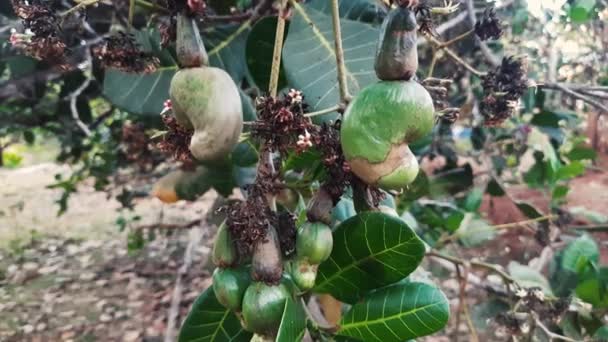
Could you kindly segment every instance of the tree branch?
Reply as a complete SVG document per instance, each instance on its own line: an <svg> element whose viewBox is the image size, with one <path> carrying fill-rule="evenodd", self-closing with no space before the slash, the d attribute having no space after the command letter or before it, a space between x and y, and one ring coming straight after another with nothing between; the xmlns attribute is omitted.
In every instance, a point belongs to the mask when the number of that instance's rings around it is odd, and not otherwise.
<svg viewBox="0 0 608 342"><path fill-rule="evenodd" d="M68 96L70 100L70 108L72 116L76 123L79 128L84 132L86 136L90 136L93 134L89 128L80 118L77 107L77 99L86 89L90 84L93 78L92 71L93 70L89 70L85 77L86 77L85 81L75 90ZM86 66L88 68L92 68L92 58L90 50L88 48L85 50Z"/></svg>
<svg viewBox="0 0 608 342"><path fill-rule="evenodd" d="M608 87L599 87L591 86L587 87L583 85L571 85L559 83L553 83L550 82L546 83L540 83L535 86L540 88L556 90L561 91L570 96L583 101L596 108L600 110L600 114L608 114L608 106L607 106L596 100L579 92L579 91L583 91L588 93L590 91L600 91L598 92L608 91Z"/></svg>
<svg viewBox="0 0 608 342"><path fill-rule="evenodd" d="M331 0L333 29L335 45L335 52L337 69L338 81L339 85L340 99L341 103L345 104L349 102L352 96L349 94L347 81L343 47L342 44L342 36L341 32L339 8L338 0Z"/></svg>
<svg viewBox="0 0 608 342"><path fill-rule="evenodd" d="M269 86L269 93L271 97L276 97L277 95L278 82L279 78L282 50L283 46L285 23L287 0L281 0L280 5L277 24L274 47L271 71Z"/></svg>

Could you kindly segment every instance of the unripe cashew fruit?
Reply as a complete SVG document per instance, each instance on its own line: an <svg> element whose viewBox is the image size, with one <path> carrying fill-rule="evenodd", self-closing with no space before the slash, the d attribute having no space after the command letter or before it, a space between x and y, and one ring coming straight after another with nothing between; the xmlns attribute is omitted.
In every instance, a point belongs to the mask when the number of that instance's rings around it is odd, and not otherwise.
<svg viewBox="0 0 608 342"><path fill-rule="evenodd" d="M434 108L432 98L423 86L413 81L381 81L367 87L360 92L346 110L341 128L341 144L346 158L355 174L367 184L376 185L385 190L398 190L402 189L414 181L419 171L419 166L416 158L407 145L423 137L431 132L434 124Z"/></svg>
<svg viewBox="0 0 608 342"><path fill-rule="evenodd" d="M375 72L379 79L384 80L410 80L416 73L418 66L417 41L417 27L416 16L409 8L403 7L397 7L389 12L382 25L376 53L375 66Z"/></svg>
<svg viewBox="0 0 608 342"><path fill-rule="evenodd" d="M282 282L278 285L268 285L262 282L253 282L247 289L244 296L242 307L243 320L247 329L260 335L273 336L280 325L285 304L285 302L290 294L286 286Z"/></svg>
<svg viewBox="0 0 608 342"><path fill-rule="evenodd" d="M242 106L238 89L229 75L221 69L212 67L182 69L175 74L170 84L170 96L174 114L179 124L194 131L189 147L192 154L198 161L211 162L224 159L231 152L238 142L243 127Z"/></svg>
<svg viewBox="0 0 608 342"><path fill-rule="evenodd" d="M242 303L245 292L250 284L249 270L242 268L237 269L225 268L216 268L213 274L212 283L213 289L217 299L224 307L236 312L240 312L242 308Z"/></svg>
<svg viewBox="0 0 608 342"><path fill-rule="evenodd" d="M269 226L267 232L266 237L262 240L257 242L254 248L252 258L252 278L256 281L263 281L269 283L278 283L281 279L283 270L282 257L278 235L276 230L273 226Z"/></svg>
<svg viewBox="0 0 608 342"><path fill-rule="evenodd" d="M233 267L237 265L238 261L238 254L232 237L227 225L225 221L219 226L216 236L212 252L212 260L214 264L218 267L224 268Z"/></svg>
<svg viewBox="0 0 608 342"><path fill-rule="evenodd" d="M304 260L299 260L290 260L287 267L289 271L291 278L300 291L305 292L313 288L315 284L318 269L318 265L314 265Z"/></svg>
<svg viewBox="0 0 608 342"><path fill-rule="evenodd" d="M152 191L152 195L156 197L164 203L173 203L179 200L194 200L211 188L210 182L202 181L200 180L208 175L208 169L200 165L195 171L189 171L177 170L169 173L158 180L153 187Z"/></svg>
<svg viewBox="0 0 608 342"><path fill-rule="evenodd" d="M296 254L298 259L306 261L311 264L317 265L326 260L330 256L333 246L333 238L331 228L325 224L317 222L315 223L306 222L298 229L296 239Z"/></svg>

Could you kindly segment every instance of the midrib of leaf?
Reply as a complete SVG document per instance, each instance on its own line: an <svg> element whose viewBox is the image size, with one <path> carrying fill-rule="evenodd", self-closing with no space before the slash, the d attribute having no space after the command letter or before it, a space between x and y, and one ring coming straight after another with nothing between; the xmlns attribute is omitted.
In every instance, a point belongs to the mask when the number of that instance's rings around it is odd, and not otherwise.
<svg viewBox="0 0 608 342"><path fill-rule="evenodd" d="M366 326L376 324L385 324L386 321L397 319L401 319L402 316L412 315L419 311L423 310L442 304L441 302L435 302L437 303L428 304L424 306L420 307L404 312L400 312L397 314L384 317L373 320L368 320L357 322L345 324L341 325L341 329L351 329L356 328L360 326ZM432 317L434 316L428 315Z"/></svg>
<svg viewBox="0 0 608 342"><path fill-rule="evenodd" d="M251 27L251 19L250 19L246 21L245 21L237 30L230 35L224 40L209 52L209 56L216 55L214 54L219 54L220 51L225 48L244 31Z"/></svg>
<svg viewBox="0 0 608 342"><path fill-rule="evenodd" d="M214 332L210 335L204 336L200 338L192 340L189 342L194 342L196 341L203 340L209 337L212 337L211 341L214 341L216 337L221 329L224 322L230 313L230 310L225 310L222 319L218 322L217 323L217 327ZM198 326L194 326L192 327L196 327Z"/></svg>
<svg viewBox="0 0 608 342"><path fill-rule="evenodd" d="M320 31L312 19L308 15L303 7L298 2L293 2L295 10L301 15L304 20L311 28L314 34L318 39L322 45L322 46L326 48L330 54L335 60L335 52L330 43ZM351 80L355 84L356 88L360 88L357 80L351 72L345 66L346 74L347 78Z"/></svg>

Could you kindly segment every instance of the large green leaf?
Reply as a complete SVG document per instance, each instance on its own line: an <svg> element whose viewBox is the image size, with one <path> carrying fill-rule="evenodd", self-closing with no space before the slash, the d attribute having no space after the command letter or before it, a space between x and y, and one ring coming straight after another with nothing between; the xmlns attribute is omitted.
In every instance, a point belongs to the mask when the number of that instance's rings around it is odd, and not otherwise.
<svg viewBox="0 0 608 342"><path fill-rule="evenodd" d="M365 341L397 342L428 335L438 331L444 327L449 317L449 305L446 297L437 287L422 283L406 283L391 286L375 292L366 297L364 301L353 306L345 315L340 323L338 334L353 337Z"/></svg>
<svg viewBox="0 0 608 342"><path fill-rule="evenodd" d="M374 0L339 0L339 8L340 16L347 19L376 24L381 22L387 13L387 8L380 1ZM331 2L326 0L313 0L308 3L310 7L324 13L331 13Z"/></svg>
<svg viewBox="0 0 608 342"><path fill-rule="evenodd" d="M508 266L508 270L510 275L522 286L527 288L538 287L547 295L553 295L548 280L538 271L526 265L519 264L519 262L511 261Z"/></svg>
<svg viewBox="0 0 608 342"><path fill-rule="evenodd" d="M342 222L333 233L334 245L332 253L328 260L320 265L317 278L317 285L314 290L318 292L329 293L343 302L354 303L367 292L397 282L406 277L417 268L424 256L425 250L424 244L412 230L401 219L385 214L377 212L363 212Z"/></svg>
<svg viewBox="0 0 608 342"><path fill-rule="evenodd" d="M169 96L169 88L171 80L178 67L174 65L161 68L151 74L140 74L128 73L113 69L106 70L104 80L103 94L109 101L118 107L132 113L146 115L157 115L163 110L163 103ZM210 65L224 69L231 75L238 85L242 79L246 70L244 53L246 36L251 28L248 21L239 26L233 25L218 26L204 30L203 33L210 60ZM155 55L162 57L162 51L153 45L159 43L152 38L148 43L141 43L144 49L152 51L160 51Z"/></svg>
<svg viewBox="0 0 608 342"><path fill-rule="evenodd" d="M301 341L306 331L306 324L307 318L304 310L302 301L298 298L294 300L291 296L286 300L285 307L276 340L278 342L288 342Z"/></svg>
<svg viewBox="0 0 608 342"><path fill-rule="evenodd" d="M597 244L589 235L585 234L569 244L564 250L561 260L561 268L578 273L590 262L598 263L599 259L599 249Z"/></svg>
<svg viewBox="0 0 608 342"><path fill-rule="evenodd" d="M270 73L272 64L274 43L276 33L277 17L265 17L256 23L247 39L246 46L246 60L249 71L258 88L263 92L267 91L269 87ZM287 83L285 77L285 73L282 64L279 76L278 90L284 88ZM288 25L285 30L288 32Z"/></svg>
<svg viewBox="0 0 608 342"><path fill-rule="evenodd" d="M328 12L324 13L316 10L309 6L296 3L293 10L294 15L284 49L283 56L283 61L288 81L290 85L303 91L311 111L323 109L336 105L339 101L339 93L334 48L332 21ZM370 25L359 22L343 19L341 22L348 86L351 94L355 95L367 85L377 81L373 66L375 46L378 38L378 30ZM323 116L322 121L337 117L335 113Z"/></svg>
<svg viewBox="0 0 608 342"><path fill-rule="evenodd" d="M208 341L212 342L221 341L249 341L252 335L243 329L238 318L229 310L223 307L217 300L212 287L209 287L206 291L201 294L194 303L190 312L181 328L178 340L180 342L199 342Z"/></svg>

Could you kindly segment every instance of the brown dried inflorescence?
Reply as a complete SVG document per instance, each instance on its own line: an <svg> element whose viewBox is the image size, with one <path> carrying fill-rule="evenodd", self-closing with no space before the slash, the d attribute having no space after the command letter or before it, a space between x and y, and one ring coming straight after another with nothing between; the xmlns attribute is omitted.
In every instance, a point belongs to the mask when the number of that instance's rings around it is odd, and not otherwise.
<svg viewBox="0 0 608 342"><path fill-rule="evenodd" d="M485 10L482 19L475 24L474 31L477 36L483 41L491 39L497 40L502 36L503 32L502 24L496 14L494 8L490 7Z"/></svg>
<svg viewBox="0 0 608 342"><path fill-rule="evenodd" d="M324 123L319 130L315 131L313 137L314 144L317 146L322 155L323 163L327 173L327 179L322 186L331 197L334 205L339 201L346 187L350 185L354 177L343 153L340 141L340 127L341 123L338 119L335 124L331 125Z"/></svg>
<svg viewBox="0 0 608 342"><path fill-rule="evenodd" d="M133 35L122 32L119 32L112 36L105 38L103 42L93 48L93 53L101 62L104 67L115 68L125 72L146 73L150 73L156 71L160 63L157 58L141 50Z"/></svg>
<svg viewBox="0 0 608 342"><path fill-rule="evenodd" d="M424 34L428 34L432 36L436 36L438 35L436 31L432 16L431 7L428 3L424 3L419 5L416 9L416 13L418 16L417 20L419 24L419 31Z"/></svg>
<svg viewBox="0 0 608 342"><path fill-rule="evenodd" d="M480 108L481 113L487 126L494 126L499 125L512 116L518 106L519 100L528 87L527 70L527 66L524 58L509 57L505 57L499 67L482 77L482 85L485 96L481 103Z"/></svg>
<svg viewBox="0 0 608 342"><path fill-rule="evenodd" d="M296 220L295 216L288 212L282 212L278 214L278 223L277 228L281 250L284 256L288 257L295 252L296 239L297 231L296 224Z"/></svg>
<svg viewBox="0 0 608 342"><path fill-rule="evenodd" d="M144 171L154 164L154 159L152 151L150 148L150 140L145 131L144 125L141 123L126 122L122 128L122 135L121 140L126 158L129 162L136 163Z"/></svg>
<svg viewBox="0 0 608 342"><path fill-rule="evenodd" d="M189 148L190 141L193 134L193 131L181 126L177 121L174 116L165 114L161 116L163 122L167 129L167 131L163 136L163 140L158 143L157 146L160 151L171 156L176 160L183 163L185 168L193 167L195 163L194 158Z"/></svg>
<svg viewBox="0 0 608 342"><path fill-rule="evenodd" d="M261 97L257 99L257 105L258 119L253 123L251 132L252 136L261 139L272 150L277 151L285 156L290 149L295 149L301 152L311 146L310 139L315 127L310 119L304 116L304 112L307 106L302 95L299 91L293 89L282 98L266 97Z"/></svg>
<svg viewBox="0 0 608 342"><path fill-rule="evenodd" d="M50 2L41 0L12 0L12 5L15 13L22 21L25 31L24 33L13 32L10 39L12 45L23 50L27 54L37 59L46 61L62 65L66 63L66 56L67 48L61 33L60 20L51 7Z"/></svg>

